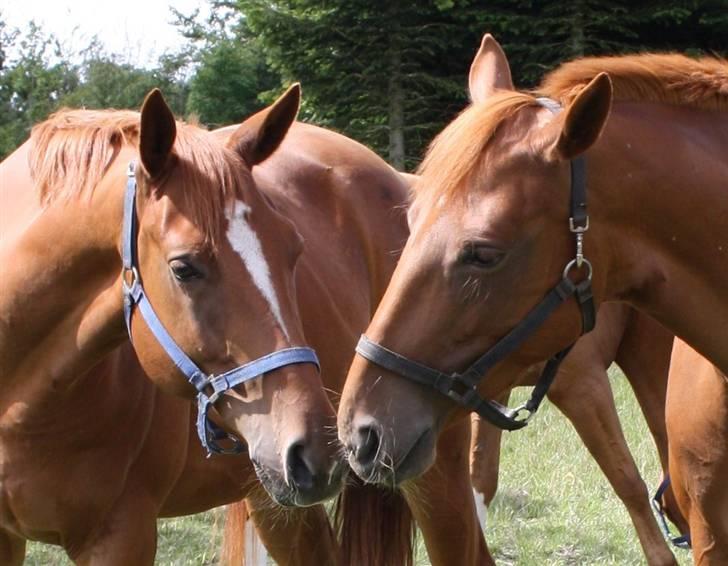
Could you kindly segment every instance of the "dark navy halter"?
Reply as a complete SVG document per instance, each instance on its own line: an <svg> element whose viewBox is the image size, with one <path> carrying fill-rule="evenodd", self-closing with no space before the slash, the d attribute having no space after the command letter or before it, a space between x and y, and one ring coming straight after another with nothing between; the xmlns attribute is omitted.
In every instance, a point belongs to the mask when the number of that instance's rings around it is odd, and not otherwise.
<svg viewBox="0 0 728 566"><path fill-rule="evenodd" d="M150 330L166 353L197 391L198 416L197 421L197 433L209 457L211 453L235 454L244 451L246 447L243 442L216 426L208 417L209 410L224 392L242 383L271 371L291 364L310 363L320 367L315 351L307 347L292 347L276 351L217 376L209 375L200 369L179 347L158 318L143 288L138 268L137 247L136 182L134 161L129 166L124 205L122 244L124 312L127 328L131 339L131 317L136 307ZM217 440L228 439L233 443L232 448L226 449L219 446Z"/></svg>
<svg viewBox="0 0 728 566"><path fill-rule="evenodd" d="M575 296L580 309L582 320L582 334L591 331L595 325L596 315L591 286L592 266L583 254L583 237L589 226L586 196L586 171L585 158L580 156L571 161L571 188L569 230L575 235L576 251L575 258L569 261L563 271L562 278L534 308L510 331L463 372L448 374L415 361L388 349L362 335L356 347L356 352L369 361L415 382L432 387L455 402L478 414L500 428L507 430L516 430L524 427L540 405L555 377L560 364L572 348L573 343L548 360L530 397L526 403L514 409L510 409L492 400L482 399L477 390L478 384L485 378L489 370L513 352L534 333L563 302ZM572 281L570 275L572 271L583 266L587 269L587 276L577 284ZM561 108L554 100L539 98L538 102L553 113L557 113Z"/></svg>

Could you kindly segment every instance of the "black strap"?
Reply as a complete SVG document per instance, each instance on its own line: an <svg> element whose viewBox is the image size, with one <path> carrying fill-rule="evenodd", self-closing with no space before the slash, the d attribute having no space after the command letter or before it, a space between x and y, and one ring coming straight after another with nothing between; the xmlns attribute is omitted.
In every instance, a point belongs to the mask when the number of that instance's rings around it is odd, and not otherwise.
<svg viewBox="0 0 728 566"><path fill-rule="evenodd" d="M576 228L586 228L588 220L587 208L586 161L583 155L575 157L571 162L571 186L570 209L573 227Z"/></svg>
<svg viewBox="0 0 728 566"><path fill-rule="evenodd" d="M539 304L535 307L506 335L502 338L482 356L471 365L463 374L468 380L476 383L495 365L513 352L540 327L561 304L575 293L576 285L568 278L563 278L542 300Z"/></svg>

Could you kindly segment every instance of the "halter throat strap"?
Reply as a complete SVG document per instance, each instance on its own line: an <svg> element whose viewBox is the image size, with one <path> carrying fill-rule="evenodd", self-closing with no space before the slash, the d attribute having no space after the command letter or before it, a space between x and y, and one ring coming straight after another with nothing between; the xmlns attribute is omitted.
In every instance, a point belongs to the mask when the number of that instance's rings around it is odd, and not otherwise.
<svg viewBox="0 0 728 566"><path fill-rule="evenodd" d="M493 367L516 350L533 335L562 303L574 297L580 309L583 335L592 330L596 321L596 314L591 287L592 267L583 254L583 238L590 225L587 213L586 165L584 156L579 156L571 161L571 183L569 229L575 236L576 250L575 257L567 263L560 280L532 310L511 330L462 373L447 374L410 359L370 340L363 334L356 348L357 353L371 362L418 383L435 388L439 392L469 410L478 414L496 426L506 430L516 430L524 427L541 404L555 378L560 365L574 344L560 351L548 360L527 402L512 410L492 400L483 399L476 390L479 384ZM570 275L573 270L584 266L587 271L586 277L578 283L573 282ZM558 103L550 99L540 98L539 103L554 113L560 110Z"/></svg>
<svg viewBox="0 0 728 566"><path fill-rule="evenodd" d="M131 324L133 312L138 312L160 345L179 370L196 389L198 413L196 427L199 438L209 457L212 453L235 454L245 451L246 447L242 441L218 427L209 419L209 410L225 391L268 372L293 364L310 363L321 369L315 350L307 347L292 347L276 351L219 375L209 375L199 368L176 343L157 316L144 290L139 272L137 252L137 231L135 162L131 162L127 171L127 183L125 192L122 234L122 279L124 316L130 339L132 339ZM218 440L230 440L232 448L223 448L218 444Z"/></svg>

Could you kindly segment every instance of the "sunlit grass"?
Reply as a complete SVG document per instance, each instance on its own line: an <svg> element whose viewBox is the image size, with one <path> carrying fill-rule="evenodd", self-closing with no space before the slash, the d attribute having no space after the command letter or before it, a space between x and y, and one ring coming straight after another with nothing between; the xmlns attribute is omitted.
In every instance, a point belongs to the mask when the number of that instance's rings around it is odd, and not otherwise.
<svg viewBox="0 0 728 566"><path fill-rule="evenodd" d="M521 431L504 435L499 491L489 511L486 538L497 563L504 566L555 565L642 565L645 560L627 512L567 420L551 404L545 403L531 424ZM222 531L221 511L215 511L191 517L160 521L157 564L168 566L216 564ZM656 451L641 413L628 384L618 369L613 368L611 376L614 393L627 440L640 470L651 490L658 484L659 472ZM45 545L30 544L27 563L35 565L65 565L70 563L60 550ZM674 550L681 565L691 564L689 555L686 551ZM420 543L418 555L418 566L430 564ZM510 403L517 404L528 392L522 389Z"/></svg>

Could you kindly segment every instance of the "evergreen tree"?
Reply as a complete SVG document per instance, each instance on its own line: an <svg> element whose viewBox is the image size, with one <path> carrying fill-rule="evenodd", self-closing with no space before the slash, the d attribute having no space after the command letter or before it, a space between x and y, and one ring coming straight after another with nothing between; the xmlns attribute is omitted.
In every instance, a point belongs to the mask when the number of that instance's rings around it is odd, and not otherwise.
<svg viewBox="0 0 728 566"><path fill-rule="evenodd" d="M270 63L286 81L302 81L304 93L304 118L332 127L368 144L387 157L395 167L401 168L418 160L426 143L465 103L465 85L467 69L483 31L482 12L471 0L433 0L417 2L398 0L352 0L342 3L325 0L239 0L235 5L244 14L247 26L260 40Z"/></svg>

